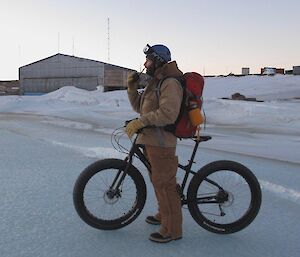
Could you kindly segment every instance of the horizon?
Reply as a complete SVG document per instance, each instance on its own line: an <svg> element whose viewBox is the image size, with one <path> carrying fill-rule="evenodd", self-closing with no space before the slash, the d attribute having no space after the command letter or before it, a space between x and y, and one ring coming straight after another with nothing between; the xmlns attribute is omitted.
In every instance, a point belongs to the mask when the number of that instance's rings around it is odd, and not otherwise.
<svg viewBox="0 0 300 257"><path fill-rule="evenodd" d="M261 68L268 67L283 68L290 71L294 66L299 66L300 52L296 50L300 42L300 35L290 28L297 25L300 3L295 0L290 0L283 2L278 0L261 2L257 0L252 1L250 5L237 0L213 2L206 0L199 1L193 0L182 2L178 0L168 3L155 0L150 3L156 8L149 8L149 3L145 1L129 0L120 3L115 1L106 2L92 0L85 2L79 0L62 2L55 0L51 2L32 0L21 2L13 0L9 2L1 2L0 7L3 13L0 18L1 30L5 40L1 41L0 54L2 58L0 65L0 80L18 80L18 68L59 53L103 62L140 71L145 59L142 49L147 43L151 45L161 43L166 45L170 48L172 55L172 60L176 60L180 69L184 72L195 71L206 76L215 75L242 74L242 68L250 68L250 74L259 74Z"/></svg>
<svg viewBox="0 0 300 257"><path fill-rule="evenodd" d="M228 74L207 74L199 73L204 77L216 77L245 76L249 76L253 75L262 76L269 75L267 74L262 74L261 71L263 69L274 69L279 70L283 69L284 73L277 73L277 72L273 75L296 75L291 73L286 73L286 71L293 71L293 68L297 66L298 67L300 67L299 65L293 65L291 69L287 69L284 67L273 67L267 66L269 67L262 67L258 68L258 72L256 73L252 73L250 68L248 67L241 67L240 71L239 73L235 73L231 72ZM96 60L79 56L69 54L61 53L57 53L50 56L34 61L31 63L25 64L19 67L18 68L18 74L20 68L42 61L56 55L64 55L77 58L90 60L92 61L101 62L115 66L121 67L122 68L126 68L130 69L131 68L119 66L118 64L115 64L99 60ZM19 77L15 79L0 79L1 82L10 81L18 81ZM249 74L242 74L242 69L249 69Z"/></svg>

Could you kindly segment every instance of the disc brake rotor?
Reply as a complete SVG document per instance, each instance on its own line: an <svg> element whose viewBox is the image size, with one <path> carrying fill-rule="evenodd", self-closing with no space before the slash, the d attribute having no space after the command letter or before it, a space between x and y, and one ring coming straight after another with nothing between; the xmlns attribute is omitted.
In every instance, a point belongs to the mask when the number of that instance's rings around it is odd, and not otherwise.
<svg viewBox="0 0 300 257"><path fill-rule="evenodd" d="M107 204L111 204L111 205L116 203L119 200L121 196L119 190L117 191L119 192L115 192L111 190L107 190L109 191L104 192L103 198L104 200Z"/></svg>

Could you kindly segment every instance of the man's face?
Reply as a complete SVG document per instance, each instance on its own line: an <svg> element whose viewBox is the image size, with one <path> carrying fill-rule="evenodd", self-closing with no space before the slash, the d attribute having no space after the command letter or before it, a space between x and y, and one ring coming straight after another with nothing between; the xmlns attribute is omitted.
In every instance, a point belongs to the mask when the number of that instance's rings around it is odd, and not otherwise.
<svg viewBox="0 0 300 257"><path fill-rule="evenodd" d="M155 68L155 66L153 60L152 60L148 58L146 58L146 60L144 64L144 66L146 69L146 74L147 74L152 77L154 76Z"/></svg>

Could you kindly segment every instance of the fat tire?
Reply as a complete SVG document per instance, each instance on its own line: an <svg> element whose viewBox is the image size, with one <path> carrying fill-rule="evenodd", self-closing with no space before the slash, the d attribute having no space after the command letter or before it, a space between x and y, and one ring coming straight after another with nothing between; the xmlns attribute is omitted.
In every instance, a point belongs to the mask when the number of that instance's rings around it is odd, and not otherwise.
<svg viewBox="0 0 300 257"><path fill-rule="evenodd" d="M96 174L102 171L109 169L119 169L124 170L127 164L124 160L116 159L103 159L105 160L100 160L88 166L80 175L77 179L73 191L73 200L74 206L78 214L83 221L89 225L97 229L106 230L112 230L119 229L133 222L138 216L141 212L144 206L146 199L146 185L144 179L139 171L132 165L129 168L126 175L130 177L134 183L137 191L135 203L132 209L120 217L116 218L112 220L104 220L94 216L87 208L84 201L84 191L87 184L92 177Z"/></svg>
<svg viewBox="0 0 300 257"><path fill-rule="evenodd" d="M228 234L238 232L246 227L254 220L258 213L261 205L261 189L258 181L254 174L246 167L239 163L233 161L219 160L208 164L201 168L197 173L192 179L188 188L187 198L188 200L188 208L192 217L200 226L209 231L220 234ZM213 173L223 170L231 171L243 177L247 183L250 189L251 195L251 200L250 205L248 209L244 215L235 221L231 223L226 224L222 224L213 222L205 217L201 212L201 204L198 205L196 201L197 196L197 192L199 187L206 177Z"/></svg>

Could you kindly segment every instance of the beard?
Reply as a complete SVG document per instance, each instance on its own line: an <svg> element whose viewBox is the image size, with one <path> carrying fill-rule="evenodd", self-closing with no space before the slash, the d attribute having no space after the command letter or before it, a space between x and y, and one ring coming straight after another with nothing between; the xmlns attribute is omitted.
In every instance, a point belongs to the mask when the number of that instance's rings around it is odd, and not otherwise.
<svg viewBox="0 0 300 257"><path fill-rule="evenodd" d="M154 77L155 72L158 68L162 67L165 63L158 60L154 58L152 63L146 70L146 74L152 77Z"/></svg>
<svg viewBox="0 0 300 257"><path fill-rule="evenodd" d="M155 69L154 65L151 65L150 67L146 69L146 74L152 77L154 77Z"/></svg>

